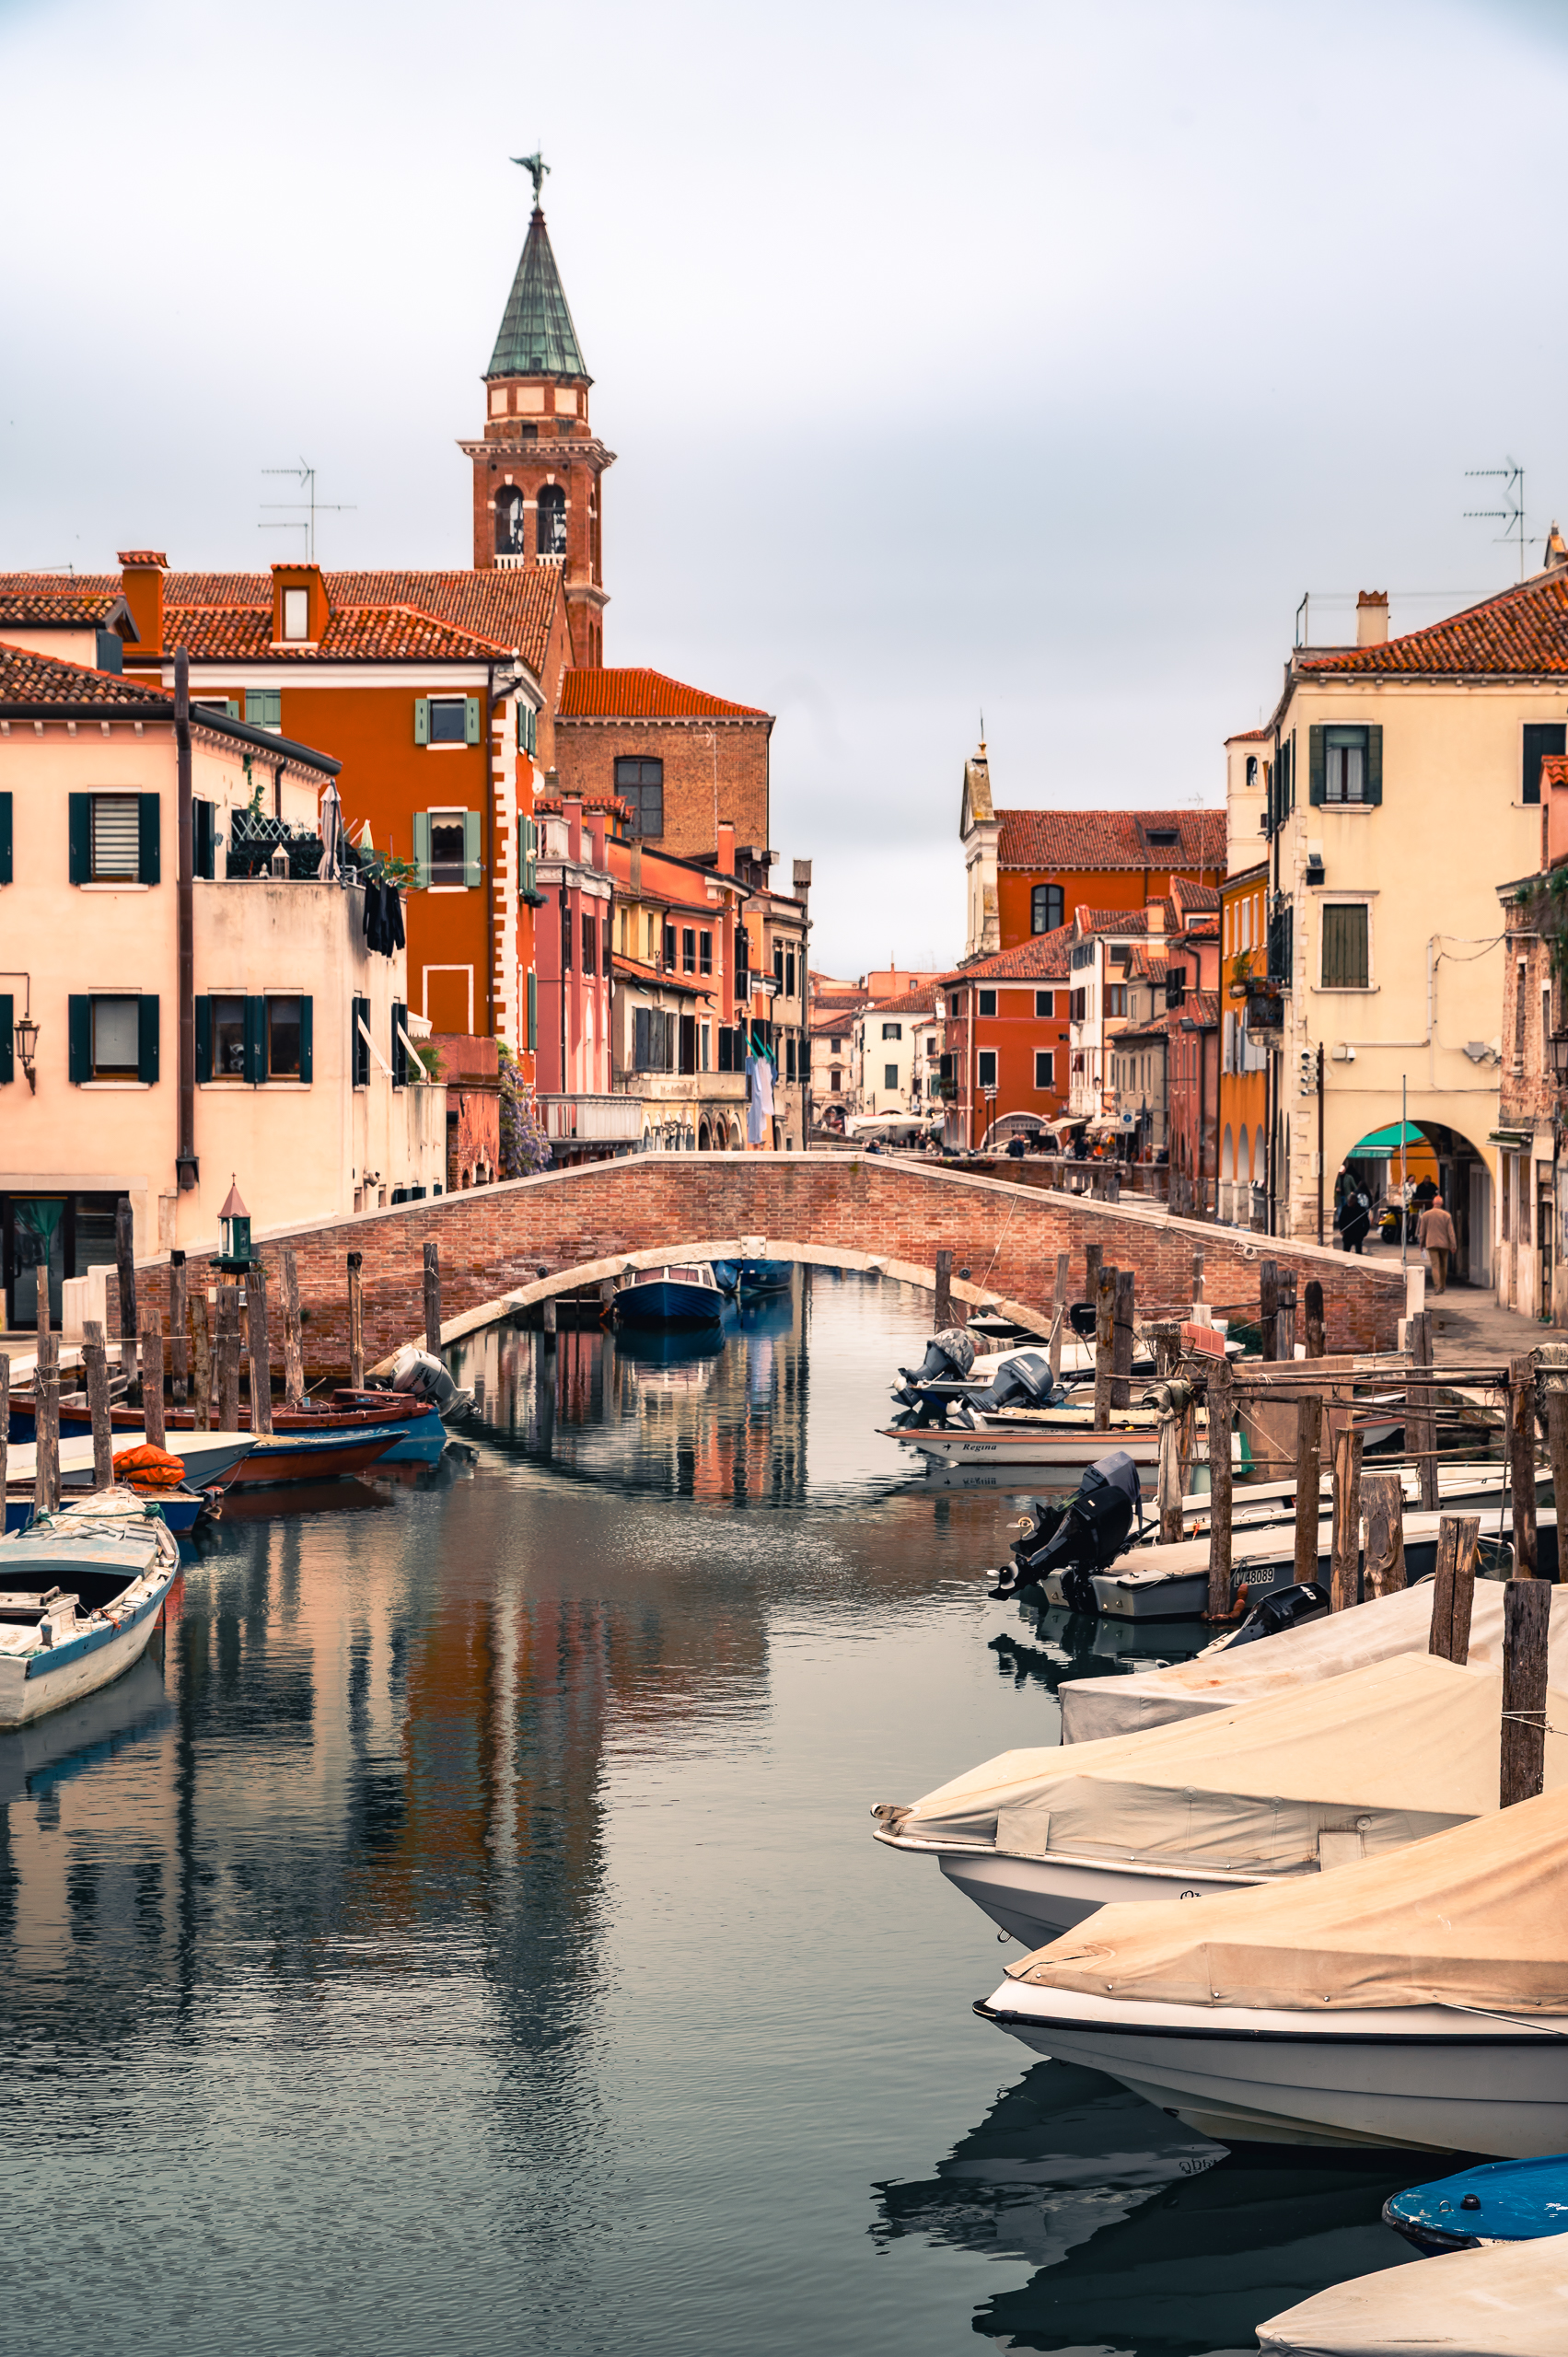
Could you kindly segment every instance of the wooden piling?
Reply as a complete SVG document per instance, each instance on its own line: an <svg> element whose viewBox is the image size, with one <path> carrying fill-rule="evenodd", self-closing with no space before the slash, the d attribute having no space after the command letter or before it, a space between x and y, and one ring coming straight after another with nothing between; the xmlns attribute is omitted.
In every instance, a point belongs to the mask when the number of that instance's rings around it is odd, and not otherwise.
<svg viewBox="0 0 1568 2357"><path fill-rule="evenodd" d="M1347 1428L1340 1431L1335 1439L1333 1465L1333 1536L1330 1608L1335 1612L1356 1606L1360 1600L1360 1504L1362 1434Z"/></svg>
<svg viewBox="0 0 1568 2357"><path fill-rule="evenodd" d="M126 1403L133 1405L140 1403L135 1348L138 1329L134 1245L134 1219L128 1196L120 1198L116 1212L116 1261L119 1295L121 1369L127 1381Z"/></svg>
<svg viewBox="0 0 1568 2357"><path fill-rule="evenodd" d="M950 1327L953 1321L953 1308L951 1284L954 1255L950 1249L941 1248L935 1254L935 1325L938 1333Z"/></svg>
<svg viewBox="0 0 1568 2357"><path fill-rule="evenodd" d="M1404 1589L1408 1583L1403 1538L1403 1485L1398 1475L1381 1473L1363 1476L1362 1495L1366 1528L1365 1585L1368 1598L1379 1597Z"/></svg>
<svg viewBox="0 0 1568 2357"><path fill-rule="evenodd" d="M426 1351L439 1357L442 1346L441 1332L441 1295L438 1243L432 1238L424 1242L423 1249L424 1275L424 1305Z"/></svg>
<svg viewBox="0 0 1568 2357"><path fill-rule="evenodd" d="M1504 1808L1541 1794L1544 1781L1551 1587L1531 1578L1515 1576L1504 1586L1503 1711L1500 1771L1500 1806Z"/></svg>
<svg viewBox="0 0 1568 2357"><path fill-rule="evenodd" d="M172 1402L178 1407L186 1404L189 1394L190 1353L188 1330L188 1271L184 1253L177 1248L170 1251L169 1295L169 1359Z"/></svg>
<svg viewBox="0 0 1568 2357"><path fill-rule="evenodd" d="M8 1439L10 1396L10 1358L0 1353L0 1517L3 1517L8 1474Z"/></svg>
<svg viewBox="0 0 1568 2357"><path fill-rule="evenodd" d="M1468 1661L1480 1528L1479 1515L1445 1515L1440 1518L1434 1587L1429 1653L1462 1665Z"/></svg>
<svg viewBox="0 0 1568 2357"><path fill-rule="evenodd" d="M255 1260L249 1271L247 1279L251 1430L268 1435L273 1432L267 1271L263 1264Z"/></svg>
<svg viewBox="0 0 1568 2357"><path fill-rule="evenodd" d="M1276 1335L1278 1359L1294 1363L1296 1336L1297 1279L1295 1271L1285 1271L1280 1276L1279 1307Z"/></svg>
<svg viewBox="0 0 1568 2357"><path fill-rule="evenodd" d="M1059 1383L1064 1330L1069 1303L1069 1282L1070 1256L1063 1251L1056 1257L1054 1285L1051 1303L1051 1322L1049 1350L1052 1388Z"/></svg>
<svg viewBox="0 0 1568 2357"><path fill-rule="evenodd" d="M1305 1351L1307 1360L1322 1358L1326 1353L1325 1315L1322 1286L1319 1280L1308 1279L1305 1288Z"/></svg>
<svg viewBox="0 0 1568 2357"><path fill-rule="evenodd" d="M1096 1295L1095 1381L1095 1422L1097 1430L1104 1430L1110 1412L1114 1385L1114 1330L1117 1271L1101 1264L1098 1273Z"/></svg>
<svg viewBox="0 0 1568 2357"><path fill-rule="evenodd" d="M239 1389L240 1349L238 1288L235 1283L222 1283L218 1286L216 1347L215 1351L219 1429L231 1432L239 1428Z"/></svg>
<svg viewBox="0 0 1568 2357"><path fill-rule="evenodd" d="M1435 1393L1429 1381L1407 1383L1407 1425L1411 1445L1417 1453L1420 1505L1423 1511L1436 1511L1439 1502ZM1428 1310L1418 1314L1408 1322L1409 1349L1412 1368L1430 1369L1434 1364L1432 1313Z"/></svg>
<svg viewBox="0 0 1568 2357"><path fill-rule="evenodd" d="M1535 1371L1533 1359L1528 1354L1510 1360L1508 1392L1512 1522L1515 1575L1520 1578L1535 1578L1538 1568L1535 1442Z"/></svg>
<svg viewBox="0 0 1568 2357"><path fill-rule="evenodd" d="M166 1447L164 1386L164 1339L159 1321L150 1315L141 1340L141 1372L144 1420L146 1440L152 1446L161 1449Z"/></svg>
<svg viewBox="0 0 1568 2357"><path fill-rule="evenodd" d="M1211 1492L1207 1613L1211 1619L1225 1619L1231 1611L1233 1489L1231 1445L1234 1403L1232 1373L1228 1361L1222 1357L1212 1363L1207 1382L1208 1446Z"/></svg>
<svg viewBox="0 0 1568 2357"><path fill-rule="evenodd" d="M365 1381L365 1360L363 1321L363 1304L362 1253L355 1251L346 1255L349 1325L349 1379L351 1387L362 1388Z"/></svg>
<svg viewBox="0 0 1568 2357"><path fill-rule="evenodd" d="M1560 1534L1568 1530L1568 1391L1554 1387L1547 1393L1548 1446L1554 1503ZM1559 1539L1558 1582L1562 1585L1568 1569L1568 1550Z"/></svg>
<svg viewBox="0 0 1568 2357"><path fill-rule="evenodd" d="M59 1507L60 1496L59 1436L59 1343L46 1326L38 1335L34 1388L36 1462L34 1494L34 1514L52 1513Z"/></svg>
<svg viewBox="0 0 1568 2357"><path fill-rule="evenodd" d="M1271 1259L1260 1263L1260 1355L1265 1362L1273 1362L1282 1355L1278 1346L1278 1323L1280 1293L1278 1266Z"/></svg>
<svg viewBox="0 0 1568 2357"><path fill-rule="evenodd" d="M1300 1399L1297 1408L1295 1578L1298 1585L1318 1581L1320 1550L1319 1524L1323 1400L1315 1394Z"/></svg>
<svg viewBox="0 0 1568 2357"><path fill-rule="evenodd" d="M296 1261L293 1248L285 1248L281 1254L281 1293L284 1327L285 1405L294 1408L302 1407L305 1398L301 1321Z"/></svg>
<svg viewBox="0 0 1568 2357"><path fill-rule="evenodd" d="M213 1357L206 1289L202 1287L192 1303L192 1374L194 1430L201 1432L211 1430L213 1394Z"/></svg>
<svg viewBox="0 0 1568 2357"><path fill-rule="evenodd" d="M1086 1277L1084 1299L1091 1304L1097 1301L1099 1272L1103 1262L1103 1245L1090 1243L1086 1248Z"/></svg>
<svg viewBox="0 0 1568 2357"><path fill-rule="evenodd" d="M1112 1364L1114 1376L1110 1403L1113 1409L1125 1410L1131 1406L1131 1374L1133 1353L1135 1309L1135 1273L1130 1270L1119 1270L1116 1274L1113 1300Z"/></svg>
<svg viewBox="0 0 1568 2357"><path fill-rule="evenodd" d="M558 1318L557 1299L552 1295L546 1298L542 1305L542 1328L546 1352L553 1352L556 1348Z"/></svg>
<svg viewBox="0 0 1568 2357"><path fill-rule="evenodd" d="M1194 1305L1202 1303L1204 1298L1203 1289L1204 1278L1204 1252L1201 1249L1195 1249L1192 1258L1192 1283L1191 1298Z"/></svg>
<svg viewBox="0 0 1568 2357"><path fill-rule="evenodd" d="M1182 1417L1161 1416L1156 1494L1160 1544L1179 1543L1183 1538L1181 1457ZM1156 1323L1150 1329L1155 1348L1156 1378L1167 1382L1177 1376L1180 1361L1179 1326L1174 1321Z"/></svg>

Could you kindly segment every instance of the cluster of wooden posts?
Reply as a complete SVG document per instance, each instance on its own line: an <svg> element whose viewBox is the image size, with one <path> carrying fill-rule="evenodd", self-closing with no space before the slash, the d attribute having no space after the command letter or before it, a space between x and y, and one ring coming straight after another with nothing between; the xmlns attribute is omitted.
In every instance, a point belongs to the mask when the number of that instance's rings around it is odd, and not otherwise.
<svg viewBox="0 0 1568 2357"><path fill-rule="evenodd" d="M192 1406L195 1430L232 1432L240 1428L242 1373L246 1377L251 1428L261 1435L273 1432L273 1387L268 1267L258 1260L242 1271L219 1269L216 1286L191 1288L187 1257L177 1249L169 1257L168 1337L161 1317L149 1311L138 1324L130 1206L122 1202L117 1225L117 1271L122 1331L113 1352L125 1405L140 1411L146 1444L162 1450L167 1446L166 1393L175 1407ZM34 1386L36 1444L34 1511L53 1512L60 1503L60 1338L52 1331L47 1285L40 1284ZM110 1349L101 1321L86 1322L81 1355L93 1437L95 1491L112 1485L115 1447L111 1411ZM306 1399L302 1318L295 1253L285 1248L278 1261L283 1346L283 1404L302 1409ZM346 1254L350 1388L362 1388L365 1379L362 1254ZM438 1245L429 1240L423 1247L423 1301L426 1348L438 1354L441 1345L441 1286ZM5 1497L12 1361L0 1353L0 1498Z"/></svg>

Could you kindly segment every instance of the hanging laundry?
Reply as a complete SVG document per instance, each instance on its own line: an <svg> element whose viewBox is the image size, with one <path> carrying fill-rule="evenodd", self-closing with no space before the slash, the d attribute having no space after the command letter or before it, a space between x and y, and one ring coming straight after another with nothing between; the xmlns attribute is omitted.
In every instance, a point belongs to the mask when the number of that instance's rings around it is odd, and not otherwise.
<svg viewBox="0 0 1568 2357"><path fill-rule="evenodd" d="M401 894L395 886L388 886L387 890L387 916L389 937L389 954L405 946L405 934L401 910Z"/></svg>

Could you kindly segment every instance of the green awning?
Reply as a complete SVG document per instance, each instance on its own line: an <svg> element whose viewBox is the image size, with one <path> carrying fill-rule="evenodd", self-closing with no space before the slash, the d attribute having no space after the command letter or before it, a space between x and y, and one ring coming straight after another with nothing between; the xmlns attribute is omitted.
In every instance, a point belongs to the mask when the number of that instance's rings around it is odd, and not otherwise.
<svg viewBox="0 0 1568 2357"><path fill-rule="evenodd" d="M1406 1146L1428 1144L1422 1130L1415 1124L1395 1122L1370 1133L1349 1151L1346 1160L1388 1158L1397 1155L1402 1143Z"/></svg>

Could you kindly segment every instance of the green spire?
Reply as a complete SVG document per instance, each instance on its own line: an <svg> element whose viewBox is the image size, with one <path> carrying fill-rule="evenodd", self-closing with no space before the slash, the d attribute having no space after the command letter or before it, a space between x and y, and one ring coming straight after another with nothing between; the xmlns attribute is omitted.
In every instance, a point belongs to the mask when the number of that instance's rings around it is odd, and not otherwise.
<svg viewBox="0 0 1568 2357"><path fill-rule="evenodd" d="M486 377L535 376L575 378L591 382L582 355L548 235L543 214L537 203Z"/></svg>

